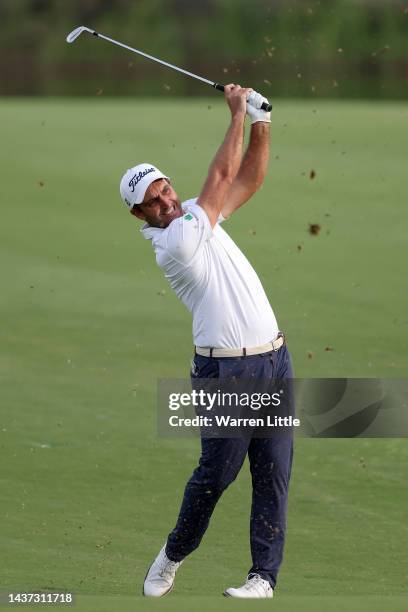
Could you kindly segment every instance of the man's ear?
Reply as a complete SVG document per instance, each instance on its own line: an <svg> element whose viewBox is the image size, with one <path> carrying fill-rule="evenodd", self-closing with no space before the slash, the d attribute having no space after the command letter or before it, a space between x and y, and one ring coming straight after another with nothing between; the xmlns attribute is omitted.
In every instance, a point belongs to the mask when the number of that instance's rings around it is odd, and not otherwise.
<svg viewBox="0 0 408 612"><path fill-rule="evenodd" d="M131 214L142 220L146 220L144 213L143 213L139 207L140 206L134 206L130 211Z"/></svg>

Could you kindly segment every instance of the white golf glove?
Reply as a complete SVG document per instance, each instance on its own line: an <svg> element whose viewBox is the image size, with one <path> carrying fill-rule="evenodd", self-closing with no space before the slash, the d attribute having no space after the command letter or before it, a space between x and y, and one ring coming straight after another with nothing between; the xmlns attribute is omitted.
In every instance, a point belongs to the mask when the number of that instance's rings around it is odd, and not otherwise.
<svg viewBox="0 0 408 612"><path fill-rule="evenodd" d="M253 91L249 95L247 99L247 113L251 120L251 124L258 122L271 122L270 115L272 113L262 110L261 106L263 102L269 102L267 99L257 92Z"/></svg>

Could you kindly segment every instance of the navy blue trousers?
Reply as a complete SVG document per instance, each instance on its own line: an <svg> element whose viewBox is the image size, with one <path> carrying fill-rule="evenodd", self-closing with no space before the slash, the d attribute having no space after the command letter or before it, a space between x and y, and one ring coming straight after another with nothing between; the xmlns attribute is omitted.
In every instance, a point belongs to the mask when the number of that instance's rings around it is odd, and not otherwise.
<svg viewBox="0 0 408 612"><path fill-rule="evenodd" d="M275 587L278 573L282 560L285 536L287 500L293 453L292 436L265 438L201 438L201 455L198 466L187 483L177 523L167 540L166 553L172 561L180 561L197 548L207 528L213 511L222 493L236 478L248 453L252 481L252 504L250 522L250 535L252 566L248 573L257 573ZM207 358L196 354L193 362L192 377L211 378L292 378L293 372L289 352L284 344L278 351L260 355L235 358Z"/></svg>

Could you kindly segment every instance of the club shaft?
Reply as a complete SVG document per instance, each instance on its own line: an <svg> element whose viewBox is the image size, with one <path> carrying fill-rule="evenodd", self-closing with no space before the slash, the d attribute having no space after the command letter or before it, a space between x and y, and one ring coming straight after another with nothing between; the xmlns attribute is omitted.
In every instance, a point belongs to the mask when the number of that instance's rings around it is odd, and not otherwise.
<svg viewBox="0 0 408 612"><path fill-rule="evenodd" d="M174 70L201 81L214 87L215 87L216 83L210 80L183 69L172 64L141 51L97 32L94 32L94 35L100 38L102 38L116 45L126 49L158 63Z"/></svg>
<svg viewBox="0 0 408 612"><path fill-rule="evenodd" d="M109 37L91 29L81 26L72 32L67 37L67 42L72 43L80 35L82 31L86 31L91 34L99 38L101 38L115 45L123 48L162 65L183 74L205 83L220 91L224 91L224 86L220 84L195 74L144 52ZM272 110L272 105L267 102L263 102L261 106L262 109L268 112Z"/></svg>

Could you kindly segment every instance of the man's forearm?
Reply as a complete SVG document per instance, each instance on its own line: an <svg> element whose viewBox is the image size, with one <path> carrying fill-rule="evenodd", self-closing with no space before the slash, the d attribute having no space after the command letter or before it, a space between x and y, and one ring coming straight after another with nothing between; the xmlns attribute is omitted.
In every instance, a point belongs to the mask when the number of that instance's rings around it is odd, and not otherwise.
<svg viewBox="0 0 408 612"><path fill-rule="evenodd" d="M231 122L223 141L216 154L210 166L208 174L202 190L198 198L198 204L207 212L212 228L216 224L221 210L224 205L227 194L237 175L242 159L244 125L246 112L246 102L249 90L234 84L229 84L224 87L224 94L231 113Z"/></svg>
<svg viewBox="0 0 408 612"><path fill-rule="evenodd" d="M232 184L221 211L224 217L228 217L236 210L251 198L254 193L260 188L266 176L269 158L270 130L270 124L267 122L255 122L251 127L250 141L235 179Z"/></svg>
<svg viewBox="0 0 408 612"><path fill-rule="evenodd" d="M211 164L209 173L215 173L232 182L235 178L239 170L242 160L243 148L244 126L245 115L237 114L231 118L231 122L223 142L217 152Z"/></svg>
<svg viewBox="0 0 408 612"><path fill-rule="evenodd" d="M256 122L251 127L250 140L237 175L237 180L244 184L248 189L254 192L260 188L265 178L267 171L269 158L270 140L270 123L264 122Z"/></svg>

